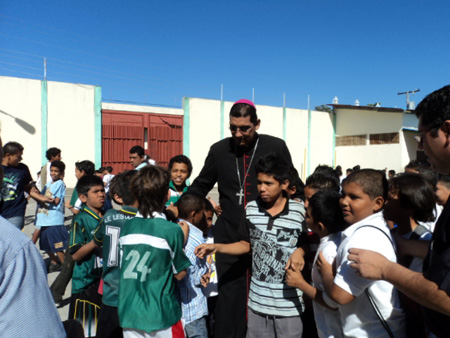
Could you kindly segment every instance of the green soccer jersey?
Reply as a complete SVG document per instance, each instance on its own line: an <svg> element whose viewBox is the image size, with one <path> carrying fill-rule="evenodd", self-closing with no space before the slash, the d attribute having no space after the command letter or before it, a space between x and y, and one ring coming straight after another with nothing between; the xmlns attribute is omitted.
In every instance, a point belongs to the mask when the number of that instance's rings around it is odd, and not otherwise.
<svg viewBox="0 0 450 338"><path fill-rule="evenodd" d="M174 294L175 289L174 274L178 274L190 266L190 262L183 252L183 246L184 236L180 226L166 220L160 215L153 218L143 218L138 213L135 218L127 222L120 235L121 271L118 310L121 327L140 330L147 332L168 328L180 320L181 316L181 307Z"/></svg>
<svg viewBox="0 0 450 338"><path fill-rule="evenodd" d="M103 269L102 278L104 283L103 288L103 293L102 302L109 306L118 307L118 294L120 275L119 260L119 239L121 231L125 223L136 215L138 209L124 205L120 211L113 209L108 210L94 232L94 241L97 245L102 246L103 252Z"/></svg>
<svg viewBox="0 0 450 338"><path fill-rule="evenodd" d="M93 238L93 233L102 218L86 206L74 217L70 236L69 249L71 253L76 252L81 246L90 242ZM93 254L76 263L73 271L72 280L72 294L80 293L90 285L100 279L102 269L101 258Z"/></svg>

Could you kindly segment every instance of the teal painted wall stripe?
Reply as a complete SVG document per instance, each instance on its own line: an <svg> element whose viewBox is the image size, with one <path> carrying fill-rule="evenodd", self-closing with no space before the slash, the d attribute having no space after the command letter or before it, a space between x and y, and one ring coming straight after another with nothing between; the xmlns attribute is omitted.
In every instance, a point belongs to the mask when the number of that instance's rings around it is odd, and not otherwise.
<svg viewBox="0 0 450 338"><path fill-rule="evenodd" d="M101 112L102 108L101 106L102 100L102 90L100 86L95 86L94 99L94 126L95 148L95 164L96 168L101 167L102 155L102 124L101 126L102 120Z"/></svg>
<svg viewBox="0 0 450 338"><path fill-rule="evenodd" d="M333 113L333 120L332 118L333 123L332 124L333 128L332 147L332 165L334 169L336 166L336 149L335 151L336 145L336 132L337 116L334 110L333 109L332 115Z"/></svg>
<svg viewBox="0 0 450 338"><path fill-rule="evenodd" d="M308 111L308 132L307 151L307 176L311 175L310 174L310 163L311 155L310 157L311 151L311 137L312 113L310 109Z"/></svg>
<svg viewBox="0 0 450 338"><path fill-rule="evenodd" d="M224 116L225 115L224 108L224 103L226 103L222 100L221 99L220 108L220 136L222 140L224 137L224 131L225 127Z"/></svg>
<svg viewBox="0 0 450 338"><path fill-rule="evenodd" d="M286 107L283 107L283 140L286 141L287 133L287 118Z"/></svg>
<svg viewBox="0 0 450 338"><path fill-rule="evenodd" d="M186 97L184 97L183 101L184 117L183 122L184 120L183 129L183 154L188 157L190 157L190 98Z"/></svg>
<svg viewBox="0 0 450 338"><path fill-rule="evenodd" d="M47 161L45 154L48 147L48 92L47 81L43 80L45 81L41 81L41 164L44 165Z"/></svg>

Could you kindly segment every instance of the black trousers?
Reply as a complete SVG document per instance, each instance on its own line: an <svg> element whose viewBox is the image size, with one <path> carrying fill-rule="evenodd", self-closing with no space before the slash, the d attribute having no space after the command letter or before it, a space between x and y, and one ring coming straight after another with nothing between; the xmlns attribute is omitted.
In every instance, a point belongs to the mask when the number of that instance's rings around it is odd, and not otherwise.
<svg viewBox="0 0 450 338"><path fill-rule="evenodd" d="M248 269L249 257L242 257L237 261L231 263L228 255L224 255L216 254L216 264L218 272L219 282L219 292L215 309L214 334L215 338L245 338L247 327Z"/></svg>
<svg viewBox="0 0 450 338"><path fill-rule="evenodd" d="M70 255L67 249L66 252L64 262L62 266L62 270L52 284L50 288L53 297L56 303L62 301L66 289L72 277L75 262L73 259L71 253Z"/></svg>

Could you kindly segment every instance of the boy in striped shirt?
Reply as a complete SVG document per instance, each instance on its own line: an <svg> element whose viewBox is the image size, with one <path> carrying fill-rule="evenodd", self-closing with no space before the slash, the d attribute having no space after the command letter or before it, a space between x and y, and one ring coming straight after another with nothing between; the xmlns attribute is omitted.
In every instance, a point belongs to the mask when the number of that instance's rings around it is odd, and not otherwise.
<svg viewBox="0 0 450 338"><path fill-rule="evenodd" d="M252 252L252 273L248 303L248 328L247 337L298 337L302 335L303 327L300 315L303 310L302 292L285 284L285 272L284 268L289 258L294 251L306 242L306 229L304 223L304 217L305 211L302 203L289 199L285 191L289 183L289 167L277 154L269 154L257 161L255 169L257 174L257 186L260 197L246 205L246 220L240 229L241 241L229 244L203 244L196 248L196 253L200 258L210 254L219 253L240 255Z"/></svg>

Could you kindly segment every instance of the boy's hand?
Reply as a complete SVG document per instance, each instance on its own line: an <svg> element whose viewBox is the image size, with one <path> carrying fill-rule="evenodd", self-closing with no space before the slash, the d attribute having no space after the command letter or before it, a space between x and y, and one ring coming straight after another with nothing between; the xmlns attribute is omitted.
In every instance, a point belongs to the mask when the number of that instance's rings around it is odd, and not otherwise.
<svg viewBox="0 0 450 338"><path fill-rule="evenodd" d="M288 260L285 267L285 270L292 269L294 266L298 271L302 271L304 267L305 263L304 257L305 251L301 248L297 248L292 254Z"/></svg>
<svg viewBox="0 0 450 338"><path fill-rule="evenodd" d="M299 269L297 269L296 265L291 265L291 267L290 268L286 270L286 284L289 286L299 288L302 283L306 283Z"/></svg>
<svg viewBox="0 0 450 338"><path fill-rule="evenodd" d="M208 196L208 199L213 206L215 212L217 216L220 216L222 212L222 210L221 206L216 203L212 198Z"/></svg>
<svg viewBox="0 0 450 338"><path fill-rule="evenodd" d="M212 273L208 272L202 276L201 281L201 286L203 287L207 287L208 283L209 284L211 276L211 274Z"/></svg>
<svg viewBox="0 0 450 338"><path fill-rule="evenodd" d="M333 268L331 264L325 259L322 252L320 252L317 259L316 263L319 273L323 276L326 274L331 274L333 277Z"/></svg>
<svg viewBox="0 0 450 338"><path fill-rule="evenodd" d="M194 252L196 256L202 259L203 258L209 255L216 253L216 248L215 244L202 244L196 247Z"/></svg>

